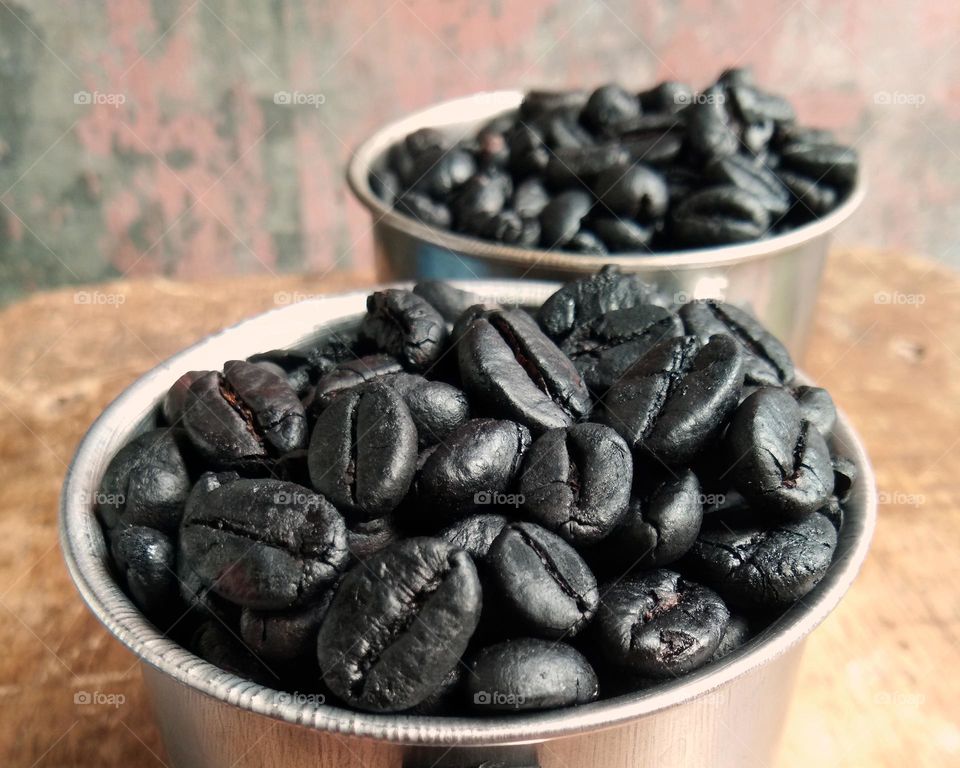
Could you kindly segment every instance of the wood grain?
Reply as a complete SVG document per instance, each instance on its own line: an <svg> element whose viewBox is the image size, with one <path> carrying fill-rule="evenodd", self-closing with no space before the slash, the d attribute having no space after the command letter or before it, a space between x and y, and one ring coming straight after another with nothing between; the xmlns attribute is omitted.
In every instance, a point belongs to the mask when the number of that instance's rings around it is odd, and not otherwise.
<svg viewBox="0 0 960 768"><path fill-rule="evenodd" d="M882 502L876 540L861 578L839 608L809 640L778 767L940 766L960 763L960 598L955 583L960 535L960 315L960 277L929 261L894 253L843 252L831 258L805 368L831 392L861 432L876 467ZM190 342L246 316L307 295L371 283L372 275L353 273L325 277L235 278L214 283L184 283L159 280L124 282L38 295L0 312L0 649L0 754L10 766L161 766L166 757L144 696L135 659L108 635L81 603L62 565L56 541L56 502L62 477L78 440L97 413L135 377ZM81 704L74 699L81 692L112 697L111 703Z"/></svg>

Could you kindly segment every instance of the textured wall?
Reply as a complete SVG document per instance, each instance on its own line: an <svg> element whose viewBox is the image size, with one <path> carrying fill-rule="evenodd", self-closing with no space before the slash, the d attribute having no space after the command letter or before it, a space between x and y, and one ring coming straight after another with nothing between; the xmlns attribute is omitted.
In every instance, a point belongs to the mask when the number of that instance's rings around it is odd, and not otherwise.
<svg viewBox="0 0 960 768"><path fill-rule="evenodd" d="M185 277L247 271L324 270L369 259L368 222L341 180L349 148L381 122L432 101L485 88L584 85L615 79L635 88L669 76L703 86L723 65L753 64L761 82L792 97L803 120L835 129L864 154L871 185L869 201L841 236L844 242L912 248L960 267L960 4L942 2L797 0L790 2L675 0L369 0L365 2L194 0L89 0L78 2L0 0L0 301L45 286L151 272ZM277 92L298 92L304 104L276 104Z"/></svg>

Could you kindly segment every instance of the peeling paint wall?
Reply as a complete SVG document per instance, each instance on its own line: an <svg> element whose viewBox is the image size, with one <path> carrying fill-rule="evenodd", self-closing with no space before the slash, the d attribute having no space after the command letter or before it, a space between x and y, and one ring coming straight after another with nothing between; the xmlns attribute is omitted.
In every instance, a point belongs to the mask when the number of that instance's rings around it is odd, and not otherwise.
<svg viewBox="0 0 960 768"><path fill-rule="evenodd" d="M750 63L764 84L794 99L803 120L835 129L864 154L871 187L869 202L841 234L842 242L913 249L960 267L960 4L936 2L770 2L682 0L474 0L374 0L356 3L216 0L91 0L85 2L5 0L0 4L0 302L46 286L156 273L185 277L245 272L322 271L370 261L368 221L341 179L351 147L383 121L440 99L488 88L587 85L613 79L637 88L668 77L703 85L724 65ZM281 92L299 93L300 104L275 103Z"/></svg>

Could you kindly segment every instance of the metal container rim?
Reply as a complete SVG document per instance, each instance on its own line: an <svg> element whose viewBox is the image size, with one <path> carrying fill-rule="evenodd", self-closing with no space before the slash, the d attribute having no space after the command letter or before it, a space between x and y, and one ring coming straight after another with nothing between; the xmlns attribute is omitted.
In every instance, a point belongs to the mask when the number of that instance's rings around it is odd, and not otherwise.
<svg viewBox="0 0 960 768"><path fill-rule="evenodd" d="M348 184L356 197L372 215L375 225L383 224L419 240L449 251L517 267L546 268L573 273L592 272L607 264L616 264L626 271L649 269L681 270L732 265L793 249L833 231L859 207L866 193L866 183L861 170L857 183L840 205L824 217L783 234L747 243L665 252L638 252L603 255L587 255L540 248L522 248L504 245L428 226L385 205L369 186L369 171L389 146L412 131L428 126L450 129L472 127L477 121L489 119L519 106L524 92L517 90L501 90L477 93L437 103L382 126L359 145L350 158L346 174Z"/></svg>
<svg viewBox="0 0 960 768"><path fill-rule="evenodd" d="M115 582L107 566L102 531L90 505L108 458L145 423L170 385L186 370L220 367L225 361L275 347L304 345L322 335L331 324L352 321L364 311L367 290L306 300L252 317L200 341L159 364L124 390L98 417L81 440L66 475L60 499L59 520L60 545L70 575L90 611L123 644L146 663L197 692L249 711L321 731L411 745L436 746L484 746L535 742L611 727L691 701L775 660L805 638L832 611L853 582L865 558L876 522L875 477L861 442L847 418L840 413L833 439L856 464L859 474L848 508L834 563L819 585L759 636L724 659L679 680L651 689L568 709L486 718L369 714L324 704L294 700L291 696L217 668L161 634L139 611ZM453 281L457 285L484 295L531 304L543 301L559 284L534 281L501 280L497 281Z"/></svg>

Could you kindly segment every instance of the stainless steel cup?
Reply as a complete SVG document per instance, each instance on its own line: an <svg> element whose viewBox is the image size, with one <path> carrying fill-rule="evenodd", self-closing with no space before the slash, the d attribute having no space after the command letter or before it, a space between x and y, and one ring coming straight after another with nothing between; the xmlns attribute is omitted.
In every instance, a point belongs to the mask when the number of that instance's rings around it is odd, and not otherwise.
<svg viewBox="0 0 960 768"><path fill-rule="evenodd" d="M832 231L858 208L865 191L862 181L840 207L820 220L783 235L753 243L656 254L645 252L604 256L593 256L538 249L510 247L429 227L384 205L369 186L369 173L391 145L413 131L426 126L438 127L458 139L470 136L481 125L493 117L516 108L522 99L521 91L495 91L443 102L386 125L357 147L346 174L351 189L372 215L376 262L383 280L414 279L459 279L517 277L565 280L595 272L606 263L618 264L624 271L640 273L677 298L717 298L748 307L778 336L798 359L803 354Z"/></svg>
<svg viewBox="0 0 960 768"><path fill-rule="evenodd" d="M172 764L178 768L239 768L243 766L281 766L285 768L386 768L478 765L482 760L500 760L509 765L541 765L547 768L616 768L701 766L719 768L768 768L772 762L805 637L829 614L850 586L866 555L876 516L874 477L867 457L849 422L841 415L833 440L859 469L833 566L818 587L762 634L721 661L656 689L565 710L484 718L363 714L328 705L311 696L273 690L222 671L161 635L130 602L110 575L104 537L90 505L111 456L134 435L154 425L157 403L182 371L220 368L224 362L267 349L308 346L332 330L353 326L365 309L365 292L305 301L260 315L204 340L159 365L124 391L98 418L79 445L63 486L60 514L61 547L70 573L87 605L110 632L141 658L145 684ZM462 285L482 295L531 304L539 303L557 286L529 281L487 281Z"/></svg>

